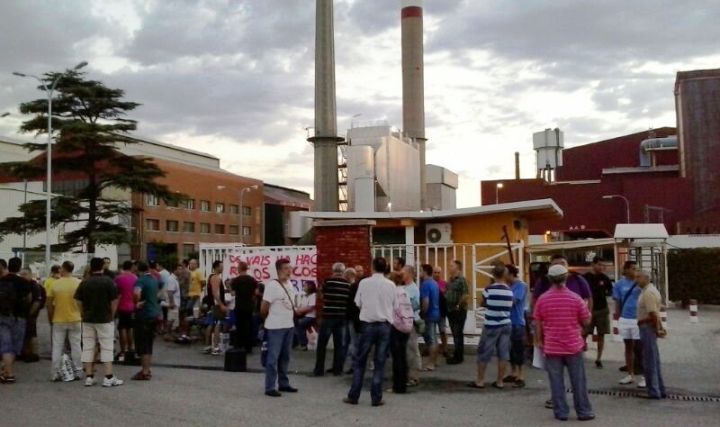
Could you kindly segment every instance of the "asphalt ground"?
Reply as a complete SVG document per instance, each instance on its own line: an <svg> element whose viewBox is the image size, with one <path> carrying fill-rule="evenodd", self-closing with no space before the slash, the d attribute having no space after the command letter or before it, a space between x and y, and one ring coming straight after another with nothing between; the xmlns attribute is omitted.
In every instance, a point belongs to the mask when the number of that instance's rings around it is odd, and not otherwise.
<svg viewBox="0 0 720 427"><path fill-rule="evenodd" d="M265 425L270 426L410 425L421 426L520 425L541 426L558 424L542 403L550 396L544 371L528 368L527 388L519 390L471 390L464 385L474 377L474 357L469 355L463 365L441 365L435 372L422 374L422 384L406 395L385 394L386 406L371 408L367 383L357 407L341 403L350 385L350 376L314 378L308 376L314 364L314 352L293 351L291 362L291 381L301 392L272 399L263 395L264 378L257 353L248 358L248 373L229 373L222 371L223 358L201 354L201 345L182 346L157 340L152 382L136 382L128 380L138 368L129 366L116 366L116 374L127 382L119 388L83 387L81 382L49 383L48 326L41 321L40 327L42 361L33 364L17 363L18 384L0 386L0 426L140 426L144 425L177 426ZM635 386L619 386L622 345L608 340L604 370L594 368L594 344L588 350L586 367L591 397L597 419L586 424L602 426L720 426L720 311L700 312L700 324L690 324L686 311L670 310L669 315L669 337L660 344L666 385L673 399L651 401L634 397L639 391ZM487 383L494 379L495 369L491 366L487 373ZM570 424L577 424L572 413ZM388 371L385 384L389 387Z"/></svg>

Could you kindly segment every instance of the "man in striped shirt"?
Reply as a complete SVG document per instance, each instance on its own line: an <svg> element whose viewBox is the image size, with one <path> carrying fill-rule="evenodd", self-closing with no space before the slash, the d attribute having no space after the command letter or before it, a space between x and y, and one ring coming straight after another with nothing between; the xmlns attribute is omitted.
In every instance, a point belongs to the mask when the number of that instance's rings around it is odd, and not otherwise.
<svg viewBox="0 0 720 427"><path fill-rule="evenodd" d="M590 322L591 316L587 306L583 300L565 286L569 272L564 265L552 265L547 273L552 287L539 298L535 306L534 315L536 323L536 334L538 345L546 356L545 367L548 373L551 390L554 414L556 419L566 421L569 415L564 378L564 369L567 368L571 383L575 410L580 421L591 420L595 418L588 396L583 359L583 349L585 345L583 330Z"/></svg>
<svg viewBox="0 0 720 427"><path fill-rule="evenodd" d="M473 388L485 388L484 380L486 367L495 354L498 359L498 367L497 380L492 383L493 387L502 389L504 386L503 379L505 375L507 363L509 359L511 330L511 308L513 304L513 293L505 281L507 269L504 265L498 264L492 268L492 274L495 282L483 290L482 297L482 303L486 307L484 327L478 348L477 363L477 380L467 385Z"/></svg>
<svg viewBox="0 0 720 427"><path fill-rule="evenodd" d="M334 347L333 354L333 365L331 370L334 376L342 375L346 351L344 334L347 326L347 311L350 300L350 283L343 277L347 267L342 263L338 262L333 265L333 276L324 283L321 292L323 304L321 321L316 354L316 363L313 376L323 376L325 372L325 358L326 348L330 337L332 334Z"/></svg>

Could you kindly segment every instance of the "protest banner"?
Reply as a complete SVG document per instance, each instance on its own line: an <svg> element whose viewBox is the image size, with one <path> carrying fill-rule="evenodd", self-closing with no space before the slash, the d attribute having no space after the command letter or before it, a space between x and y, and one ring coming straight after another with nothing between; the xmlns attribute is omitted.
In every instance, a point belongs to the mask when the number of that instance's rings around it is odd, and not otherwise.
<svg viewBox="0 0 720 427"><path fill-rule="evenodd" d="M274 263L279 259L289 259L292 267L291 281L297 291L301 291L303 283L309 281L317 284L317 252L315 247L275 247L271 248L253 247L246 248L238 247L227 252L223 261L224 266L223 279L234 279L239 273L239 263L244 261L248 266L248 273L259 282L263 283L278 278Z"/></svg>

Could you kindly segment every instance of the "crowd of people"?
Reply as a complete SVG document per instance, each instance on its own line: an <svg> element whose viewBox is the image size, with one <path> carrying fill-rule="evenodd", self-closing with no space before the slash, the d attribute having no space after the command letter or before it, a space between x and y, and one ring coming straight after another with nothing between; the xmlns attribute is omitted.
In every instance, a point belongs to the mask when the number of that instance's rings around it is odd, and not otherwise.
<svg viewBox="0 0 720 427"><path fill-rule="evenodd" d="M21 259L0 260L0 351L2 355L2 384L15 383L13 367L16 358L31 362L37 360L37 315L45 305L51 327L51 381L83 380L86 386L95 385L96 364L103 365L102 386L113 387L124 383L113 374L113 362L140 365L132 380L151 381L153 345L157 333L169 336L179 345L193 342L192 327L204 339L206 355L221 355L230 346L249 353L259 346L265 371L265 395L275 397L299 391L289 383L288 370L293 347L303 352L313 346L316 360L312 376L352 374L352 384L343 402L358 405L366 371L372 370L371 405L383 406L383 391L401 394L420 384L420 372L437 370L442 356L448 366L464 363L464 328L472 299L461 261L451 261L446 282L439 267L423 264L418 271L398 256L390 266L385 258L374 258L371 273L366 276L363 265L349 267L337 261L332 267L332 276L319 286L310 281L297 288L291 279L292 267L287 258L276 261L277 278L260 284L248 272L248 265L241 261L237 278L224 281L222 261L214 261L210 275L205 280L195 259L180 262L170 271L157 262L125 261L119 273L112 272L107 259L93 258L80 279L71 261L54 267L42 287L22 265ZM531 288L521 280L514 265L495 264L491 272L493 280L478 297L478 305L484 307L484 323L476 357L476 377L467 387L485 389L485 370L494 357L497 361L497 376L490 386L499 389L524 387L528 348L534 348L534 358L548 373L551 397L546 404L561 421L570 415L565 393L564 370L569 373L578 420L595 418L587 391L584 360L589 335L597 338L596 368L602 369L603 337L610 332L610 311L607 299L612 297L620 335L625 341L625 375L619 383L646 388L648 398L666 398L656 340L666 335L660 319L661 298L646 272L638 271L636 262L628 261L623 267L623 277L614 284L604 273L604 259L594 258L590 271L583 276L569 271L567 259L558 254ZM392 360L392 386L387 390L382 389L386 360ZM330 367L326 369L327 348L332 337L333 351ZM452 337L452 353L447 340L447 326ZM426 358L421 354L420 336Z"/></svg>

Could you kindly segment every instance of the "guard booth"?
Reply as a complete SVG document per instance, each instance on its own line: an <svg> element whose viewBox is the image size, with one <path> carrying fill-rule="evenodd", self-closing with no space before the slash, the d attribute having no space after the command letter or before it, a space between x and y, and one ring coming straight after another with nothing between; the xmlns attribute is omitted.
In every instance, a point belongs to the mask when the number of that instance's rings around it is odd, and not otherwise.
<svg viewBox="0 0 720 427"><path fill-rule="evenodd" d="M652 282L660 292L665 303L668 304L669 292L667 261L667 242L669 235L664 224L617 224L614 235L615 243L615 261L616 277L620 277L623 263L628 260L637 261L639 269L650 272Z"/></svg>

